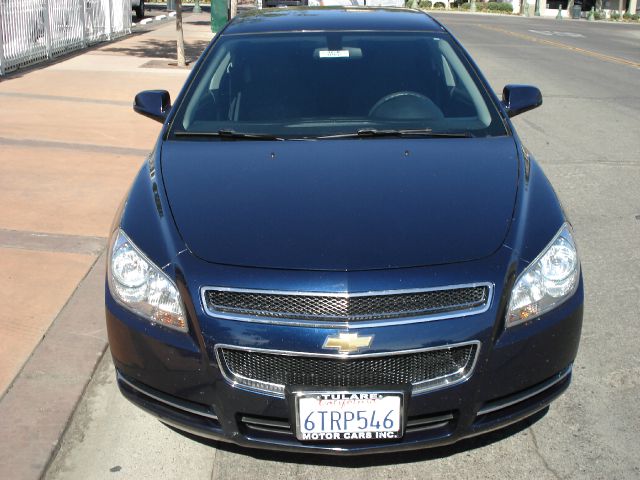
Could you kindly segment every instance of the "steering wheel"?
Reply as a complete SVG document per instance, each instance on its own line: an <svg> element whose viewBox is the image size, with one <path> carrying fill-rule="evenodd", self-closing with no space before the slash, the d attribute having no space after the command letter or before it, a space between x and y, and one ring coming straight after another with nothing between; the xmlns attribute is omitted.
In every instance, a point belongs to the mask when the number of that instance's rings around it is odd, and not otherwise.
<svg viewBox="0 0 640 480"><path fill-rule="evenodd" d="M443 113L437 105L429 98L417 92L411 91L400 91L386 95L377 101L369 111L369 116L375 118L395 119L399 120L408 119L440 119L444 117Z"/></svg>

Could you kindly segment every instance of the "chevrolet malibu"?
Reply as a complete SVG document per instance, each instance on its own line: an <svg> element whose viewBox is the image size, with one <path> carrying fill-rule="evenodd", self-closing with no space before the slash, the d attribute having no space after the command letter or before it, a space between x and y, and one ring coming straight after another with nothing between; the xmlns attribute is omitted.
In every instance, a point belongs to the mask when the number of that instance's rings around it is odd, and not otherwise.
<svg viewBox="0 0 640 480"><path fill-rule="evenodd" d="M173 105L166 90L144 91L136 96L134 110L164 124L156 144L140 170L112 225L106 284L106 321L118 384L124 396L168 425L193 434L253 447L338 454L383 452L443 445L517 422L542 410L568 388L579 342L583 307L583 282L572 228L548 179L517 135L509 118L542 104L540 90L528 85L506 85L499 100L460 43L437 21L422 12L400 9L326 8L252 12L234 19L217 35L201 57Z"/></svg>

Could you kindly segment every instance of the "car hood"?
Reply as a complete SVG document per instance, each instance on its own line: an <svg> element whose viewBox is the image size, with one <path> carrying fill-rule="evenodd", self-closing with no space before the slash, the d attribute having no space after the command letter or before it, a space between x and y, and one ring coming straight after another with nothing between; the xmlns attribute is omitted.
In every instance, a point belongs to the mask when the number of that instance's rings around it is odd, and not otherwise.
<svg viewBox="0 0 640 480"><path fill-rule="evenodd" d="M328 270L346 271L435 265L473 260L488 256L501 246L511 222L517 189L518 159L514 140L510 137L469 139L367 139L271 142L255 141L166 141L162 149L162 174L170 206L179 231L191 252L205 261L230 265L287 269Z"/></svg>

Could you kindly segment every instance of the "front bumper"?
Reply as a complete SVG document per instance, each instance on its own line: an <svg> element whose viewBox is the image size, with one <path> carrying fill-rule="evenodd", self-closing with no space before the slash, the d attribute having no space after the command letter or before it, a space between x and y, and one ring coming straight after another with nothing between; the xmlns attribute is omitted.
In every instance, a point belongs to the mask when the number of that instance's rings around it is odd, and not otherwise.
<svg viewBox="0 0 640 480"><path fill-rule="evenodd" d="M293 429L288 419L237 414L237 428L230 432L222 427L221 419L215 414L215 408L192 403L165 394L126 378L118 370L117 381L121 392L126 398L164 423L186 432L205 438L232 442L242 446L292 452L312 450L317 453L348 455L408 450L452 444L465 438L475 436L514 424L542 410L567 389L571 380L572 366L570 365L545 381L530 388L501 399L486 403L477 413L475 419L471 424L461 425L459 412L452 411L408 418L404 435L401 441L370 443L364 442L311 444L298 441L292 433Z"/></svg>
<svg viewBox="0 0 640 480"><path fill-rule="evenodd" d="M472 375L463 382L430 391L408 395L405 406L406 423L403 438L394 440L342 442L304 442L296 440L290 398L248 390L225 379L214 354L215 346L222 344L276 350L293 350L301 352L322 352L322 342L329 335L335 335L340 329L260 324L213 317L204 312L196 286L207 283L195 277L191 286L178 280L191 322L189 335L171 331L135 316L115 302L107 289L107 322L110 344L120 388L124 396L165 423L199 436L236 443L245 446L291 451L309 451L332 454L357 454L404 450L445 445L517 422L541 410L568 388L571 380L571 368L577 352L582 322L583 294L582 281L575 295L554 310L532 321L505 330L500 321L504 316L504 288L494 279L495 291L491 308L483 313L467 317L405 325L375 326L359 329L359 333L376 335L376 351L381 352L434 347L476 341L481 345ZM424 280L417 274L416 282ZM256 277L256 283L265 281Z"/></svg>

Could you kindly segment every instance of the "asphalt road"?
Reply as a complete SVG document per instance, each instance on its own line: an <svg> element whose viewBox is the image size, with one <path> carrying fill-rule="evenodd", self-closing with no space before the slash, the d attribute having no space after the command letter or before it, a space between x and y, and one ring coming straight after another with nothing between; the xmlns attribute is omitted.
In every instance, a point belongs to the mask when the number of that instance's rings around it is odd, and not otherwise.
<svg viewBox="0 0 640 480"><path fill-rule="evenodd" d="M493 478L551 479L560 478L640 479L640 355L637 343L639 337L640 285L640 158L638 154L640 118L640 26L579 22L440 13L435 15L456 34L477 61L497 93L507 83L533 83L542 89L545 105L514 120L520 134L552 180L575 227L587 287L583 335L572 387L543 416L509 429L445 448L411 453L349 459L305 456L244 450L231 446L197 442L168 428L126 402L117 391L108 354L102 361L74 416L46 479L186 478L191 479L254 478L431 478L454 477L458 479Z"/></svg>

